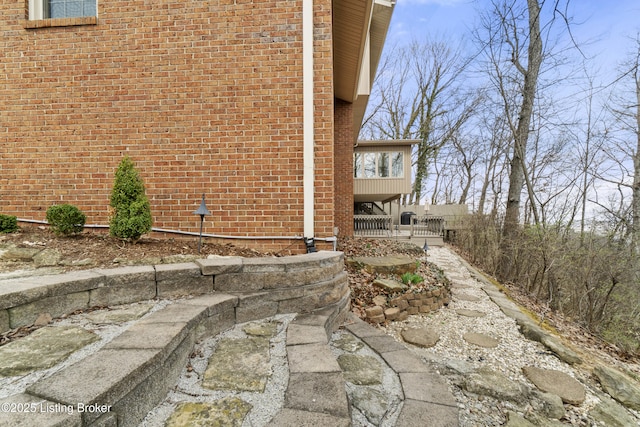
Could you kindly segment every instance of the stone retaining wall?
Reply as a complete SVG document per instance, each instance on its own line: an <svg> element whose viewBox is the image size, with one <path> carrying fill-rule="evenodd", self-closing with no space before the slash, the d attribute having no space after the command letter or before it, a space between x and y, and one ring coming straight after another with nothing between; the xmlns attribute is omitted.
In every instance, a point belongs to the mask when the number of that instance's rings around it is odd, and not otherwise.
<svg viewBox="0 0 640 427"><path fill-rule="evenodd" d="M381 323L387 320L392 321L402 321L407 319L409 315L421 313L426 313L437 310L450 302L450 292L446 287L441 289L427 290L415 293L411 291L390 299L385 305L378 305L365 309L367 320L372 323Z"/></svg>
<svg viewBox="0 0 640 427"><path fill-rule="evenodd" d="M72 272L56 275L7 280L0 282L0 333L22 326L33 324L41 314L47 313L55 318L74 311L96 306L109 306L146 300L154 298L170 298L217 293L223 293L238 296L238 302L234 312L235 322L240 323L284 313L304 313L333 305L343 300L348 301L349 290L347 276L344 270L344 258L341 252L321 251L316 253L276 258L257 258L223 257L199 260L192 263L166 264L151 266L134 266L111 269L98 269Z"/></svg>
<svg viewBox="0 0 640 427"><path fill-rule="evenodd" d="M167 392L175 383L197 340L216 335L236 324L284 313L312 313L307 317L300 317L299 322L325 329L327 339L349 312L349 290L341 252L320 252L310 254L278 258L262 258L248 259L229 257L201 260L191 263L85 271L66 274L0 282L0 330L31 324L42 312L56 316L95 305L114 305L160 297L167 298L200 295L173 303L147 316L95 353L29 386L24 392L1 400L1 404L30 405L47 408L74 408L67 411L31 413L33 425L48 426L72 425L77 426L136 426L152 408L165 398ZM24 422L23 414L3 413L0 425L17 425ZM81 412L80 403L90 409Z"/></svg>

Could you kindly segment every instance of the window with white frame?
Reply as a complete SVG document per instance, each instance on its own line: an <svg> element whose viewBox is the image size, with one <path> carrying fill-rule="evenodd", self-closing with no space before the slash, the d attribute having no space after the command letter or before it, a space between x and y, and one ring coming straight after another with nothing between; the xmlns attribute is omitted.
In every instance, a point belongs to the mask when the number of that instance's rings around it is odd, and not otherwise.
<svg viewBox="0 0 640 427"><path fill-rule="evenodd" d="M69 18L78 17L97 16L97 0L29 0L29 19L34 20L54 18Z"/></svg>
<svg viewBox="0 0 640 427"><path fill-rule="evenodd" d="M354 154L354 178L402 178L404 175L403 152L358 152Z"/></svg>

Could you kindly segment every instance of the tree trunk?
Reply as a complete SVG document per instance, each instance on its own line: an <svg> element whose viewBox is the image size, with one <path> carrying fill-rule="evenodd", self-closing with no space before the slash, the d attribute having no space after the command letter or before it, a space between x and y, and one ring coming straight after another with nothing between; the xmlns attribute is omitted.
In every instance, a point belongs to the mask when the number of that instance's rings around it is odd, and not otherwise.
<svg viewBox="0 0 640 427"><path fill-rule="evenodd" d="M522 93L522 100L519 111L517 126L514 136L512 158L510 163L509 186L501 244L501 252L500 275L501 279L507 279L511 276L512 264L511 250L519 225L521 195L524 185L527 143L529 135L529 129L533 110L538 78L541 64L543 47L540 29L540 7L537 0L527 0L529 19L528 31L529 35L529 42L527 58L527 67L522 66L517 57L513 57L514 64L523 76L524 82Z"/></svg>
<svg viewBox="0 0 640 427"><path fill-rule="evenodd" d="M632 249L634 254L640 254L640 71L637 63L636 65L635 72L636 105L635 108L636 130L635 128L636 138L636 147L634 155L633 153L634 176L632 186L632 231L631 235L632 241Z"/></svg>

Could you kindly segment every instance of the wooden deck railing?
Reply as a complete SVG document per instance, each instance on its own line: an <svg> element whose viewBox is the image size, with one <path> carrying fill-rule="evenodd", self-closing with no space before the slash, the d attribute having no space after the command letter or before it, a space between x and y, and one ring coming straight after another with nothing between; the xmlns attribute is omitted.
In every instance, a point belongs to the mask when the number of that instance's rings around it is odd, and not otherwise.
<svg viewBox="0 0 640 427"><path fill-rule="evenodd" d="M354 234L361 236L391 236L392 217L387 215L354 215Z"/></svg>
<svg viewBox="0 0 640 427"><path fill-rule="evenodd" d="M443 236L444 232L445 221L443 217L439 217L427 215L420 216L412 216L410 236Z"/></svg>
<svg viewBox="0 0 640 427"><path fill-rule="evenodd" d="M419 216L412 216L410 224L393 228L392 216L386 215L354 215L354 233L356 236L383 237L388 237L396 235L404 235L408 237L441 237L444 235L445 221L443 217L439 217L427 215Z"/></svg>

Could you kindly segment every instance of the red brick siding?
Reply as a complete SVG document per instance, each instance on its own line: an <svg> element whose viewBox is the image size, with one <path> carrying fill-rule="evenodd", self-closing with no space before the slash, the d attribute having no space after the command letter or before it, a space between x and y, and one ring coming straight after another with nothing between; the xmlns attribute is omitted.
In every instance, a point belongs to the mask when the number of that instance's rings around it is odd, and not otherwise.
<svg viewBox="0 0 640 427"><path fill-rule="evenodd" d="M123 155L130 155L144 178L156 227L197 232L199 218L191 213L198 207L202 192L213 215L205 222L205 233L248 235L301 235L303 231L302 141L302 1L281 2L261 0L216 0L204 2L99 1L97 25L25 29L26 1L0 0L2 79L0 86L0 212L26 218L43 219L46 209L54 203L74 203L88 215L87 223L108 223L108 200L115 170ZM315 0L314 4L315 74L316 236L333 235L333 102L330 0Z"/></svg>
<svg viewBox="0 0 640 427"><path fill-rule="evenodd" d="M353 177L353 119L352 104L336 99L335 104L335 160L334 179L336 183L335 204L335 219L336 225L339 229L339 236L353 236L353 230L354 201L353 192L354 188Z"/></svg>

